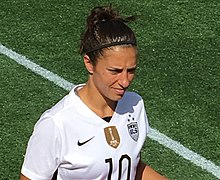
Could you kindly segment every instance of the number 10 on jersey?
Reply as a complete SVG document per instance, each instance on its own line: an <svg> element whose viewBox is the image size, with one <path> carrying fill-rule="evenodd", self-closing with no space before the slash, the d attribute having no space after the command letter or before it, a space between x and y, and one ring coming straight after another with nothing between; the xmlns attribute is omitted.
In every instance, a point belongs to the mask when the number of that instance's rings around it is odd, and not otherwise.
<svg viewBox="0 0 220 180"><path fill-rule="evenodd" d="M119 171L118 172L118 180L121 180L122 173L122 169L123 161L127 161L127 175L126 180L130 180L131 163L131 158L126 154L124 156L123 154L119 160L118 164L115 166L118 166ZM109 159L105 159L105 163L108 163L109 165L109 169L108 176L107 180L111 180L112 173L113 167L114 166L113 163L112 158L107 158Z"/></svg>

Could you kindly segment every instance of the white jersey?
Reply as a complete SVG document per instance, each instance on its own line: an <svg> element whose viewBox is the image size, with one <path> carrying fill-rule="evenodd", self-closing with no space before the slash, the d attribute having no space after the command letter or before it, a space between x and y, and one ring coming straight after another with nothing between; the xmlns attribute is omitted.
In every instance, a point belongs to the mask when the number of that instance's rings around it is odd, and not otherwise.
<svg viewBox="0 0 220 180"><path fill-rule="evenodd" d="M122 98L118 103L110 122L105 121L97 115L84 104L75 92L75 88L59 102L49 110L44 113L36 124L32 135L29 141L23 165L21 170L22 174L33 180L42 180L51 179L54 172L58 167L58 174L57 179L67 180L80 179L87 180L104 180L102 179L111 180L120 179L132 180L135 178L136 170L140 157L140 152L146 137L149 127L142 98L135 93L130 92L126 92Z"/></svg>

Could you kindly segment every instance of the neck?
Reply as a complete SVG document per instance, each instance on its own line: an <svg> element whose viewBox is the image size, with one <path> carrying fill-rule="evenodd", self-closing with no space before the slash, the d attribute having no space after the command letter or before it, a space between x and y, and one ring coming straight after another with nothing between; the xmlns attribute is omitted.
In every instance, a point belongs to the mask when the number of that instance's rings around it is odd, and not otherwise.
<svg viewBox="0 0 220 180"><path fill-rule="evenodd" d="M112 116L116 107L117 103L116 101L113 101L101 95L92 82L88 80L85 86L78 91L78 94L82 101L94 112L100 117L102 118L108 116Z"/></svg>

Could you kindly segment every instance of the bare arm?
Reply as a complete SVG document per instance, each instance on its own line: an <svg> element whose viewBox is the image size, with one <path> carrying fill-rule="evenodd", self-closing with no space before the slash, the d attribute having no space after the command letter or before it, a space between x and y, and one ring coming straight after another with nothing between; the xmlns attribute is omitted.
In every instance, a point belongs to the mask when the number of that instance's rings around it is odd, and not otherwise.
<svg viewBox="0 0 220 180"><path fill-rule="evenodd" d="M31 180L22 174L20 176L20 180Z"/></svg>
<svg viewBox="0 0 220 180"><path fill-rule="evenodd" d="M168 180L167 178L161 175L155 171L149 166L148 166L144 163L141 161L140 161L137 168L137 171L135 180Z"/></svg>

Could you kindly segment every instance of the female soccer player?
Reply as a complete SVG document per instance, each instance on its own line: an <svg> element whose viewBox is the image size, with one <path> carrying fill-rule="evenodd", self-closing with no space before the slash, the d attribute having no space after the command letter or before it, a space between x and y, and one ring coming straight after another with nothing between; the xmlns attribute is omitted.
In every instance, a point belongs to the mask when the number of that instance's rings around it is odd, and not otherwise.
<svg viewBox="0 0 220 180"><path fill-rule="evenodd" d="M131 180L137 179L162 180L166 179L151 168L143 163L140 158L140 152L143 145L149 129L148 120L145 111L143 100L138 94L126 91L134 77L137 66L137 44L134 32L126 25L128 19L124 19L115 11L109 6L105 7L97 7L93 9L87 19L87 26L81 41L80 52L83 56L85 66L89 74L88 81L73 88L70 93L54 106L43 114L36 124L32 135L30 138L21 172L20 180L25 180L29 179L38 180L46 180L51 179L56 171L56 178L64 180L83 179L93 180L97 179L118 180L122 179Z"/></svg>

